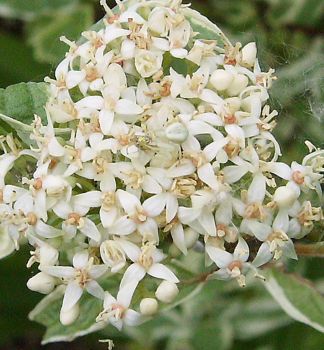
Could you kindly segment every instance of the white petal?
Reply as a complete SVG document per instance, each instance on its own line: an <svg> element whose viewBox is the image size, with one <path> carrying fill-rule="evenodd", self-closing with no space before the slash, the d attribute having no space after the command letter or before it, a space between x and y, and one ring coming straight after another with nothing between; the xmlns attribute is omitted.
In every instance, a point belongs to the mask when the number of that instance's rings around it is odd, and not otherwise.
<svg viewBox="0 0 324 350"><path fill-rule="evenodd" d="M133 102L127 99L121 99L117 101L115 109L116 113L121 114L139 114L143 112L143 110L140 106Z"/></svg>
<svg viewBox="0 0 324 350"><path fill-rule="evenodd" d="M215 158L220 150L229 142L229 139L227 138L222 138L220 139L215 141L211 143L204 148L203 153L205 156L207 161L209 161L209 162Z"/></svg>
<svg viewBox="0 0 324 350"><path fill-rule="evenodd" d="M285 232L285 233L288 231L289 227L289 220L288 213L286 209L280 209L273 223L273 229L276 230L281 230Z"/></svg>
<svg viewBox="0 0 324 350"><path fill-rule="evenodd" d="M124 319L123 319L125 324L129 326L135 326L140 325L150 319L150 317L143 316L143 315L138 312L134 311L135 310L128 309L125 314Z"/></svg>
<svg viewBox="0 0 324 350"><path fill-rule="evenodd" d="M104 99L100 96L87 96L75 103L75 108L79 110L79 109L87 107L89 108L93 108L99 110L101 110L103 107L104 103Z"/></svg>
<svg viewBox="0 0 324 350"><path fill-rule="evenodd" d="M135 264L131 264L125 272L120 284L120 288L122 288L130 282L135 281L133 280L139 281L143 279L146 273L146 272L143 266L138 263L133 263Z"/></svg>
<svg viewBox="0 0 324 350"><path fill-rule="evenodd" d="M115 237L116 242L120 244L121 248L122 247L126 254L129 258L131 260L134 262L137 261L141 253L141 249L136 245L124 239L116 238Z"/></svg>
<svg viewBox="0 0 324 350"><path fill-rule="evenodd" d="M111 227L114 223L117 217L118 212L116 207L112 207L108 210L110 211L107 211L101 208L99 212L102 225L103 225L103 227L107 228Z"/></svg>
<svg viewBox="0 0 324 350"><path fill-rule="evenodd" d="M61 230L59 230L49 225L45 224L42 220L38 220L35 227L36 233L41 236L45 238L54 238L60 236L61 236L65 233Z"/></svg>
<svg viewBox="0 0 324 350"><path fill-rule="evenodd" d="M104 292L104 291L100 285L96 281L92 280L86 284L86 289L88 293L94 296L99 299L101 299L103 300L105 295Z"/></svg>
<svg viewBox="0 0 324 350"><path fill-rule="evenodd" d="M183 159L183 160L177 163L169 168L166 173L166 176L170 178L177 177L179 177L193 174L195 172L196 168L193 164L191 160L187 159Z"/></svg>
<svg viewBox="0 0 324 350"><path fill-rule="evenodd" d="M162 195L155 195L145 200L145 201L142 206L144 211L151 217L154 217L159 215L163 210L165 206L165 197L162 193Z"/></svg>
<svg viewBox="0 0 324 350"><path fill-rule="evenodd" d="M181 223L187 224L198 218L201 213L201 210L198 210L194 208L183 207L179 207L178 212L178 217Z"/></svg>
<svg viewBox="0 0 324 350"><path fill-rule="evenodd" d="M90 274L93 279L96 279L103 275L107 270L108 268L108 266L101 264L103 265L96 265L92 266Z"/></svg>
<svg viewBox="0 0 324 350"><path fill-rule="evenodd" d="M214 218L214 215L211 213L206 213L202 212L198 219L199 222L209 235L214 236L216 236L216 226Z"/></svg>
<svg viewBox="0 0 324 350"><path fill-rule="evenodd" d="M63 146L61 146L57 139L54 137L52 137L48 145L49 154L52 156L56 157L60 157L64 155L65 154L65 150Z"/></svg>
<svg viewBox="0 0 324 350"><path fill-rule="evenodd" d="M109 28L110 29L105 31L104 40L104 44L108 44L109 43L113 40L120 37L125 36L125 37L130 34L131 34L131 31L129 30L124 29L120 28L113 28L113 29L109 27Z"/></svg>
<svg viewBox="0 0 324 350"><path fill-rule="evenodd" d="M74 87L80 83L86 76L86 74L85 70L77 71L72 71L74 70L70 71L69 71L66 76L66 85L67 89L70 89Z"/></svg>
<svg viewBox="0 0 324 350"><path fill-rule="evenodd" d="M252 263L254 267L259 267L265 264L270 261L273 257L273 255L270 251L270 246L268 242L264 242L260 247L256 256Z"/></svg>
<svg viewBox="0 0 324 350"><path fill-rule="evenodd" d="M173 195L169 194L167 194L166 205L166 219L168 223L174 218L177 212L178 208L178 201Z"/></svg>
<svg viewBox="0 0 324 350"><path fill-rule="evenodd" d="M124 308L128 308L131 302L132 297L139 282L135 279L126 284L121 288L120 289L117 295L117 303L122 305Z"/></svg>
<svg viewBox="0 0 324 350"><path fill-rule="evenodd" d="M254 219L249 219L251 220L246 220L247 226L255 237L259 240L261 241L265 241L268 237L272 231L272 227L264 223L261 223Z"/></svg>
<svg viewBox="0 0 324 350"><path fill-rule="evenodd" d="M73 202L76 204L88 207L97 207L101 206L101 194L103 194L99 191L91 191L77 195L73 197Z"/></svg>
<svg viewBox="0 0 324 350"><path fill-rule="evenodd" d="M175 225L171 230L171 234L174 244L181 250L183 254L187 255L188 251L185 243L185 239L183 227L181 224L177 224L179 225Z"/></svg>
<svg viewBox="0 0 324 350"><path fill-rule="evenodd" d="M217 179L214 173L214 171L211 164L209 163L207 163L202 166L198 168L197 173L200 180L201 180L209 186L214 189L218 189L219 188L219 184Z"/></svg>
<svg viewBox="0 0 324 350"><path fill-rule="evenodd" d="M100 128L102 132L104 135L108 135L109 133L114 120L114 112L106 109L102 109L99 113L99 120Z"/></svg>
<svg viewBox="0 0 324 350"><path fill-rule="evenodd" d="M149 175L145 175L142 187L145 192L153 194L157 194L162 192L162 189L158 182L153 177Z"/></svg>
<svg viewBox="0 0 324 350"><path fill-rule="evenodd" d="M53 276L58 277L68 278L68 279L72 278L73 274L74 274L75 270L73 267L65 266L44 266L40 269L44 272Z"/></svg>
<svg viewBox="0 0 324 350"><path fill-rule="evenodd" d="M143 223L138 225L138 231L144 238L147 234L152 235L152 239L158 243L159 243L158 228L157 224L153 218L149 218Z"/></svg>
<svg viewBox="0 0 324 350"><path fill-rule="evenodd" d="M131 215L135 213L137 209L141 207L141 204L139 200L135 195L131 194L126 191L122 190L117 190L117 196L122 206L127 213Z"/></svg>
<svg viewBox="0 0 324 350"><path fill-rule="evenodd" d="M73 283L75 282L70 282L68 285L64 295L63 301L62 308L63 311L67 311L71 309L78 301L81 297L83 293L83 289L79 286L75 284Z"/></svg>
<svg viewBox="0 0 324 350"><path fill-rule="evenodd" d="M249 257L249 247L245 240L243 238L239 237L239 240L237 245L234 251L234 253L233 255L235 260L238 260L242 262L246 262Z"/></svg>
<svg viewBox="0 0 324 350"><path fill-rule="evenodd" d="M124 217L119 218L109 230L110 233L118 235L127 235L135 231L137 227L137 225L133 220L128 218L127 216L122 216Z"/></svg>
<svg viewBox="0 0 324 350"><path fill-rule="evenodd" d="M248 170L246 167L242 166L228 166L223 169L225 180L229 185L236 182L242 178L247 172Z"/></svg>
<svg viewBox="0 0 324 350"><path fill-rule="evenodd" d="M87 218L83 218L84 222L84 225L80 230L84 235L92 239L97 242L100 242L101 238L101 235L97 227L91 220Z"/></svg>
<svg viewBox="0 0 324 350"><path fill-rule="evenodd" d="M170 282L177 283L179 282L179 280L176 276L169 268L164 265L160 263L154 263L147 271L148 274L154 277L166 280Z"/></svg>
<svg viewBox="0 0 324 350"><path fill-rule="evenodd" d="M251 203L263 202L265 196L266 190L266 179L264 175L260 172L254 176L254 177L251 184L250 185L248 191L248 202Z"/></svg>
<svg viewBox="0 0 324 350"><path fill-rule="evenodd" d="M227 268L232 261L233 261L233 258L231 254L219 248L214 247L210 246L206 246L206 251L210 257L216 264L219 268L224 269L222 268Z"/></svg>

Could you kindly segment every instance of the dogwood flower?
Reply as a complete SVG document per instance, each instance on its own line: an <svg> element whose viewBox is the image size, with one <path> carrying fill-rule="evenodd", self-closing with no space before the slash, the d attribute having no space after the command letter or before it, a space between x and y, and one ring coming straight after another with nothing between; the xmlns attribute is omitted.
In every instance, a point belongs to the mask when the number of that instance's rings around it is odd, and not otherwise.
<svg viewBox="0 0 324 350"><path fill-rule="evenodd" d="M75 254L73 258L73 267L67 266L42 266L41 271L53 276L62 278L67 284L63 300L62 309L64 311L69 311L79 300L85 290L92 295L100 299L104 299L104 291L95 280L104 274L108 268L106 265L94 265L94 258L89 258L89 254L86 250Z"/></svg>

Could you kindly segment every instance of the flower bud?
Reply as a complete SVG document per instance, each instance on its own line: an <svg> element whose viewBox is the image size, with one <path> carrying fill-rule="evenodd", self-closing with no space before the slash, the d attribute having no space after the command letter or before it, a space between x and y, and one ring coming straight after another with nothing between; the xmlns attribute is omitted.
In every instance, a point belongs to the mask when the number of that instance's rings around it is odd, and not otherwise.
<svg viewBox="0 0 324 350"><path fill-rule="evenodd" d="M178 287L175 283L164 280L159 286L156 291L154 295L158 298L157 299L165 303L170 303L174 301L178 295L179 291Z"/></svg>
<svg viewBox="0 0 324 350"><path fill-rule="evenodd" d="M156 299L152 298L145 298L141 300L140 305L140 311L142 315L147 316L153 316L157 313L158 307L158 303Z"/></svg>
<svg viewBox="0 0 324 350"><path fill-rule="evenodd" d="M235 75L234 79L227 89L226 90L227 94L234 96L238 95L242 90L246 88L248 84L248 80L247 76L240 74L236 74L238 75Z"/></svg>
<svg viewBox="0 0 324 350"><path fill-rule="evenodd" d="M188 138L189 132L186 126L183 124L179 122L176 122L171 124L166 128L165 132L167 139L175 143L183 143Z"/></svg>
<svg viewBox="0 0 324 350"><path fill-rule="evenodd" d="M210 82L216 90L223 91L221 90L226 90L234 80L234 75L227 71L222 69L216 69L212 74L210 78Z"/></svg>
<svg viewBox="0 0 324 350"><path fill-rule="evenodd" d="M184 230L185 240L185 244L188 249L192 247L197 243L199 235L199 233L193 229L189 227Z"/></svg>
<svg viewBox="0 0 324 350"><path fill-rule="evenodd" d="M253 67L256 60L257 50L256 43L254 42L250 42L242 48L242 63L248 65L252 67L252 65Z"/></svg>
<svg viewBox="0 0 324 350"><path fill-rule="evenodd" d="M70 324L74 323L79 316L80 314L80 308L79 303L76 303L72 308L66 311L65 311L61 309L60 314L60 322L65 326L72 325Z"/></svg>
<svg viewBox="0 0 324 350"><path fill-rule="evenodd" d="M277 203L278 207L283 208L288 208L292 207L293 204L297 198L296 192L291 188L286 186L278 187L273 196L273 201Z"/></svg>
<svg viewBox="0 0 324 350"><path fill-rule="evenodd" d="M27 285L28 288L33 291L36 291L43 294L47 294L53 291L57 281L56 278L44 272L40 272L28 280Z"/></svg>

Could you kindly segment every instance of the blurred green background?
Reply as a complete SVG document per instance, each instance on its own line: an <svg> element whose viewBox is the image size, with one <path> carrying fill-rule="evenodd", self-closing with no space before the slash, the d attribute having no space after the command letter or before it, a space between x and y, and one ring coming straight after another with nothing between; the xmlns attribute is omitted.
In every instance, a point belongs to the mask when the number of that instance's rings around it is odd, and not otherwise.
<svg viewBox="0 0 324 350"><path fill-rule="evenodd" d="M302 324L295 322L285 315L259 282L251 281L243 291L233 283L214 282L209 284L191 301L158 317L154 321L137 328L128 328L122 333L108 327L103 334L91 335L71 343L51 344L39 347L44 328L27 320L27 315L42 297L26 289L26 280L37 271L24 268L30 254L26 246L21 251L0 262L0 349L106 349L107 345L98 343L98 339L113 338L117 349L134 350L151 350L155 349L176 350L283 350L317 350L323 348L324 334ZM192 6L220 26L232 42L240 41L244 44L256 40L258 47L258 56L264 71L275 67L278 80L270 91L272 107L279 111L278 124L274 132L282 146L283 160L289 163L295 159L300 161L306 152L304 141L309 140L319 147L323 147L324 89L324 0L193 0ZM59 41L59 36L64 35L70 39L77 39L82 31L87 29L104 15L98 0L0 0L0 89L21 82L42 81L46 75L52 75L56 65L64 56L67 46ZM324 272L322 259L300 259L297 264L292 262L287 268L313 280L320 291L324 292ZM108 1L110 7L114 6L113 1ZM185 262L194 265L195 261Z"/></svg>

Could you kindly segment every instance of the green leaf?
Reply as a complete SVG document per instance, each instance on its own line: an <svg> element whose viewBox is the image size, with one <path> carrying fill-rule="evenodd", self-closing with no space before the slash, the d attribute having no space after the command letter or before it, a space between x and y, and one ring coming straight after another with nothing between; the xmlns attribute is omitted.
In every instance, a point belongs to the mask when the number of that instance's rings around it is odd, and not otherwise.
<svg viewBox="0 0 324 350"><path fill-rule="evenodd" d="M85 4L81 5L80 4L76 6L73 5L39 17L35 20L27 24L27 28L28 42L33 46L36 58L41 62L59 63L64 57L64 55L69 49L67 45L59 40L62 35L66 36L68 39L73 40L77 39L84 30L88 30L94 20L93 6Z"/></svg>
<svg viewBox="0 0 324 350"><path fill-rule="evenodd" d="M71 341L77 337L91 333L103 328L104 324L96 323L95 319L102 309L103 304L102 300L96 298L86 293L83 295L81 305L81 312L80 316L76 322L69 326L64 326L60 323L59 318L60 309L62 304L62 298L66 287L62 285L43 299L29 315L29 319L40 323L47 327L47 330L43 339L42 344L46 344L51 342L64 341Z"/></svg>
<svg viewBox="0 0 324 350"><path fill-rule="evenodd" d="M85 291L80 300L80 316L74 323L68 326L62 325L59 320L59 316L66 285L61 285L48 295L44 297L30 313L28 317L30 320L35 321L43 325L47 328L46 332L43 338L42 344L46 344L51 342L66 341L71 341L78 337L103 329L107 324L103 322L96 323L95 319L102 310L103 308L103 301L94 297ZM101 283L104 290L109 290L110 293L115 294L118 289L119 281L113 275Z"/></svg>
<svg viewBox="0 0 324 350"><path fill-rule="evenodd" d="M286 274L276 269L270 269L265 272L266 281L265 285L267 289L287 314L293 318L314 328L321 332L324 332L324 297L317 291L314 288L308 281L296 276L297 275Z"/></svg>
<svg viewBox="0 0 324 350"><path fill-rule="evenodd" d="M9 86L5 89L0 89L0 113L1 113L27 125L31 124L34 119L34 114L38 114L46 125L46 116L44 107L48 99L48 83L32 83L21 83Z"/></svg>
<svg viewBox="0 0 324 350"><path fill-rule="evenodd" d="M196 38L201 38L205 39L216 40L220 39L225 44L231 46L231 44L219 27L213 23L206 17L200 14L199 12L189 8L183 8L181 11L186 17L190 23L194 31L200 33Z"/></svg>
<svg viewBox="0 0 324 350"><path fill-rule="evenodd" d="M78 2L78 0L30 0L26 1L18 0L0 0L0 12L2 17L16 18L25 20L29 20L37 16L41 13L48 12L48 13L59 8Z"/></svg>
<svg viewBox="0 0 324 350"><path fill-rule="evenodd" d="M41 117L43 125L47 125L47 120L44 107L48 99L48 83L23 83L12 85L4 89L0 89L0 134L6 134L14 130L25 144L29 145L32 143L30 139L30 135L33 131L31 124L34 119L34 113ZM54 128L56 136L68 139L71 133L71 130L67 128Z"/></svg>

